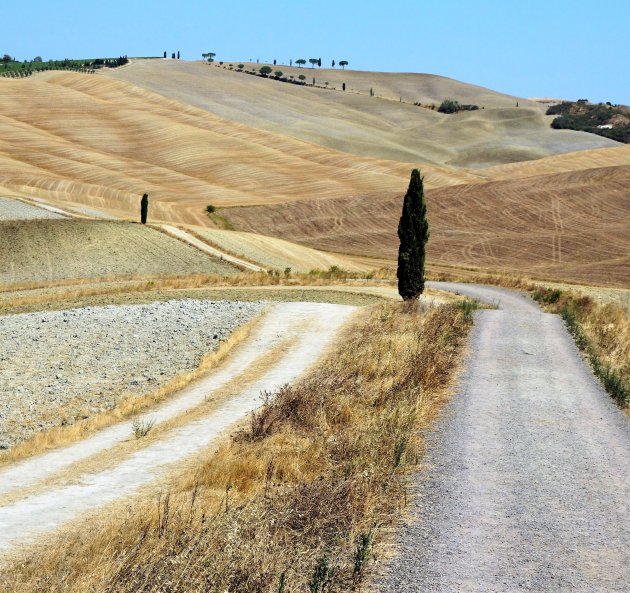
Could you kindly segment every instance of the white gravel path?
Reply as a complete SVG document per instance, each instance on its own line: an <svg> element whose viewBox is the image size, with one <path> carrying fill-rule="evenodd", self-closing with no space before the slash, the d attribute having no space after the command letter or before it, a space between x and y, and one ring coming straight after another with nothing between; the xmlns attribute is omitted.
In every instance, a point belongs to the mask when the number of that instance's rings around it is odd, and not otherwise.
<svg viewBox="0 0 630 593"><path fill-rule="evenodd" d="M456 396L447 408L434 433L428 434L427 467L415 480L411 521L398 533L398 554L377 590L384 592L505 593L528 590L537 592L626 593L630 590L630 426L585 365L559 316L542 313L532 301L511 291L491 287L433 283L429 284L498 304L502 309L479 311L471 338L471 356Z"/></svg>
<svg viewBox="0 0 630 593"><path fill-rule="evenodd" d="M251 271L262 272L266 270L257 265L228 254L211 246L183 230L173 226L164 224L160 227L171 235L182 240L208 254L219 258Z"/></svg>
<svg viewBox="0 0 630 593"><path fill-rule="evenodd" d="M165 437L128 457L111 469L83 476L79 479L39 494L28 496L12 504L0 506L0 550L8 550L17 545L30 543L39 535L52 531L86 511L91 511L115 500L130 496L141 487L159 480L163 473L208 445L227 427L259 406L261 391L272 391L295 379L314 363L355 309L347 306L313 303L285 303L276 305L248 347L242 350L225 368L183 391L180 396L156 412L161 420L187 409L243 371L256 357L264 355L273 344L290 337L295 337L297 341L263 377L236 393L209 416L168 432ZM0 473L0 484L19 480L19 487L38 482L86 456L81 449L87 446L89 454L107 449L130 432L129 422L105 431L77 445L30 460Z"/></svg>

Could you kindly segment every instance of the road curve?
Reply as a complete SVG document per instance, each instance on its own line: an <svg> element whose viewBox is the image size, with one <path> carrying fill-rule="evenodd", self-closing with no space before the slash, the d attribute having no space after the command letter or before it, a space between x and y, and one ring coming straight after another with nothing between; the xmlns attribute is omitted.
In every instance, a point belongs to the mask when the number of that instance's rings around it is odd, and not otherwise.
<svg viewBox="0 0 630 593"><path fill-rule="evenodd" d="M145 416L161 423L180 415L202 403L208 395L220 388L230 384L233 393L211 413L166 432L162 438L99 470L72 475L72 465L104 451L111 452L112 459L116 458L115 445L131 437L130 421L125 422L102 431L79 443L10 466L0 472L0 493L13 495L7 502L0 499L0 555L43 534L54 530L82 514L131 495L144 486L154 484L158 487L165 473L207 446L229 426L247 415L261 403L260 394L264 391L272 391L295 379L317 360L356 309L349 306L315 303L283 303L274 306L250 339L224 366L183 390L180 394L154 410L146 412ZM272 347L287 344L279 360L254 381L239 386L239 374L267 355ZM51 487L44 487L47 479L53 478L62 470L69 470L69 477ZM30 493L29 487L40 486L40 490Z"/></svg>
<svg viewBox="0 0 630 593"><path fill-rule="evenodd" d="M411 518L397 535L397 556L388 564L377 591L382 592L505 593L528 590L539 592L627 593L630 588L630 424L609 399L582 359L559 316L542 313L531 300L512 291L484 286L432 283L431 287L448 289L498 305L501 309L479 311L470 341L470 357L456 394L427 440L426 468L415 477Z"/></svg>

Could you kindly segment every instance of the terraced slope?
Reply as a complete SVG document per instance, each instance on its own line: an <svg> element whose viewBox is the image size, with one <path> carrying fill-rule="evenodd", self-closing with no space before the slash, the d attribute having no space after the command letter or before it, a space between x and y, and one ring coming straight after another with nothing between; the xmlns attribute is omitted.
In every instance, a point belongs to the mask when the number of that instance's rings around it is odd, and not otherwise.
<svg viewBox="0 0 630 593"><path fill-rule="evenodd" d="M470 184L428 191L428 209L431 226L431 239L428 246L429 262L523 273L541 277L600 284L630 286L630 202L627 189L630 185L630 166L618 166L481 184ZM239 229L249 230L284 238L324 250L395 259L398 245L396 231L404 188L397 194L304 202L259 208L235 208L224 212Z"/></svg>
<svg viewBox="0 0 630 593"><path fill-rule="evenodd" d="M482 167L537 158L564 152L617 145L617 143L585 133L549 129L550 120L540 104L495 92L488 89L433 75L378 73L274 66L288 76L303 74L327 88L302 87L240 73L202 63L167 60L139 60L125 68L108 72L108 76L138 85L179 101L194 105L226 119L360 156L398 160L409 163L419 162L468 167ZM412 105L416 102L439 105L445 97L486 107L479 111L448 115ZM343 81L347 83L347 92L341 91ZM369 97L370 88L374 89L376 97ZM246 67L261 68L255 64Z"/></svg>
<svg viewBox="0 0 630 593"><path fill-rule="evenodd" d="M66 220L36 220L20 222L0 222L0 284L31 283L68 279L97 278L117 276L135 276L178 275L201 273L228 275L238 273L237 269L225 262L210 257L192 247L152 229L139 225L121 222Z"/></svg>

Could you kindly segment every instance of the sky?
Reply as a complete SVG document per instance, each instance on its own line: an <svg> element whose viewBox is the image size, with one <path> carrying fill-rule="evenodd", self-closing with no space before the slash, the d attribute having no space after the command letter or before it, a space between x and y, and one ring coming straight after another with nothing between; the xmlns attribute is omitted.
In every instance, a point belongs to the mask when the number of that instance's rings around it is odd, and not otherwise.
<svg viewBox="0 0 630 593"><path fill-rule="evenodd" d="M286 63L289 59L321 57L324 66L345 58L354 69L438 74L523 97L584 98L594 102L605 101L630 105L630 34L630 0L388 0L321 0L317 2L290 2L245 0L225 2L172 0L92 2L36 0L27 3L9 2L3 6L4 29L0 51L24 60L39 56L49 59L160 55L180 51L182 59L201 59L201 53L215 52L219 61L259 60Z"/></svg>

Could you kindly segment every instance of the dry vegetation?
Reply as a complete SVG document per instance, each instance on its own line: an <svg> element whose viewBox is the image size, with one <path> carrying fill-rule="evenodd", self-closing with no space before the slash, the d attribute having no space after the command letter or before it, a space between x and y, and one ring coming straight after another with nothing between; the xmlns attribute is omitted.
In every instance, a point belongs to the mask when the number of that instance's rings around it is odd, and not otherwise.
<svg viewBox="0 0 630 593"><path fill-rule="evenodd" d="M268 397L266 405L252 418L251 425L172 484L171 491L158 502L136 502L121 513L95 521L5 568L0 579L0 585L5 593L45 592L170 592L227 591L252 592L348 590L359 584L374 553L406 500L406 475L423 448L417 429L428 425L445 399L471 319L463 307L449 306L424 310L401 304L388 304L366 310L335 351L303 381Z"/></svg>
<svg viewBox="0 0 630 593"><path fill-rule="evenodd" d="M627 188L630 181L630 166L617 166L481 184L466 184L429 190L427 194L428 212L431 228L428 256L430 265L472 266L479 270L518 273L548 279L617 286L630 286L630 202L627 198ZM398 245L396 230L400 213L401 196L397 194L369 195L262 207L232 208L223 212L237 228L275 236L327 251L395 259ZM625 151L630 158L630 147Z"/></svg>
<svg viewBox="0 0 630 593"><path fill-rule="evenodd" d="M589 296L578 292L540 287L530 287L533 297L543 305L547 310L560 314L563 318L578 347L582 350L594 372L610 395L620 407L630 414L630 308L626 305L618 303L601 303Z"/></svg>

